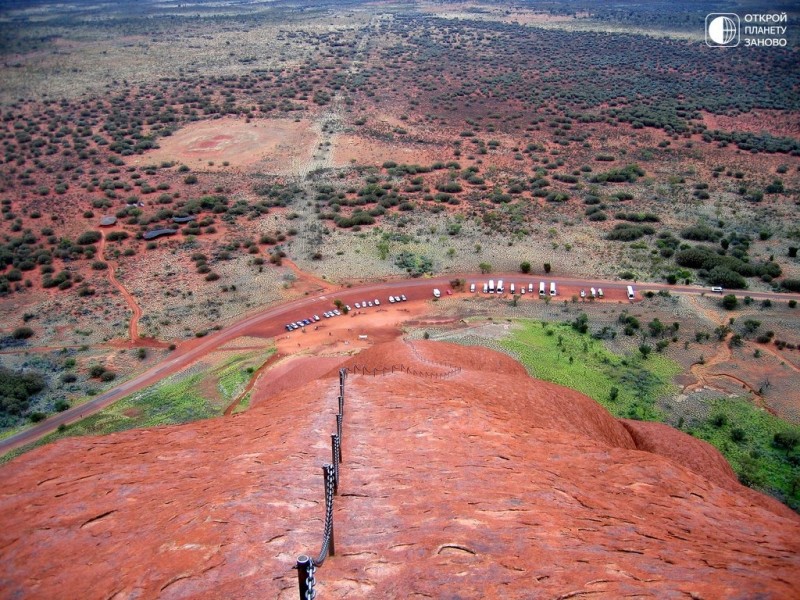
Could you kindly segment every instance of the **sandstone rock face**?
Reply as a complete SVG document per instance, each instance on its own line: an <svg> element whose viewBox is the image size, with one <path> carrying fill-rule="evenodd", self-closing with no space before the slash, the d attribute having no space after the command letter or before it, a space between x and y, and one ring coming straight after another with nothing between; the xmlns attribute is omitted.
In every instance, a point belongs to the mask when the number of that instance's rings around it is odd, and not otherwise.
<svg viewBox="0 0 800 600"><path fill-rule="evenodd" d="M420 371L446 373L456 364L461 370L440 380L399 373L377 376L352 375L348 378L341 483L335 506L337 552L317 573L319 595L325 598L569 598L573 597L744 598L796 598L800 569L800 518L782 505L743 487L713 448L662 425L616 420L590 399L570 390L530 379L518 363L491 351L430 342L381 344L349 360L350 366L414 365ZM334 373L280 392L243 414L186 425L64 441L33 451L0 468L0 598L297 598L296 573L291 569L298 553L317 554L321 540L324 502L320 465L330 460L330 433L335 430L338 384Z"/></svg>

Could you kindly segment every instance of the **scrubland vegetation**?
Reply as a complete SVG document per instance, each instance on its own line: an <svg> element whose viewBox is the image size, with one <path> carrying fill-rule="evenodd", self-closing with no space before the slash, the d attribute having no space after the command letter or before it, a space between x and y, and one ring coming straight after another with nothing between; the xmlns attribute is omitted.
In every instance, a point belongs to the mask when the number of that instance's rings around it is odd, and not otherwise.
<svg viewBox="0 0 800 600"><path fill-rule="evenodd" d="M798 205L800 201L800 141L793 130L800 105L800 77L793 49L737 52L733 69L730 53L716 52L701 42L704 12L692 3L640 3L634 11L569 1L542 4L522 2L513 13L490 1L459 6L457 15L439 5L285 2L97 5L79 2L38 16L34 3L0 9L4 35L0 119L0 345L10 352L66 352L55 359L3 361L0 422L6 427L37 420L161 357L156 354L99 357L87 349L125 336L135 308L141 309L141 334L168 343L205 336L247 310L294 297L292 264L336 283L447 272L524 272L715 286L736 290L800 292ZM569 325L527 326L526 338L508 341L522 357L539 356L536 374L582 390L622 417L668 419L658 400L671 383L677 332L628 312L615 325L630 344L626 354L575 316ZM743 479L797 502L795 448L776 423L720 405L725 424L683 423L722 448ZM213 414L185 380L86 422L86 433L170 422L157 408L166 403L189 419ZM800 342L789 318L747 331L746 321L706 324L707 307L690 307L703 325L681 343L759 341L764 353L794 351ZM744 293L720 301L734 320L754 303ZM733 417L759 425L733 441ZM224 389L235 389L240 375L230 375Z"/></svg>

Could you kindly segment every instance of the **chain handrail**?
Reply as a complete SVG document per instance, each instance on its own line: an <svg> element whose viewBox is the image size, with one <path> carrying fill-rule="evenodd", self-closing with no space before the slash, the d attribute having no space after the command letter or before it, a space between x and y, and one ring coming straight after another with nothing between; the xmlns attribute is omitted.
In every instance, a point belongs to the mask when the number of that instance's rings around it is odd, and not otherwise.
<svg viewBox="0 0 800 600"><path fill-rule="evenodd" d="M462 369L458 366L448 365L445 366L451 367L448 371L442 372L433 372L417 370L403 364L387 366L370 368L365 365L353 365L346 368L349 373L373 376L391 374L397 372L402 372L410 375L434 379L443 379L459 373Z"/></svg>

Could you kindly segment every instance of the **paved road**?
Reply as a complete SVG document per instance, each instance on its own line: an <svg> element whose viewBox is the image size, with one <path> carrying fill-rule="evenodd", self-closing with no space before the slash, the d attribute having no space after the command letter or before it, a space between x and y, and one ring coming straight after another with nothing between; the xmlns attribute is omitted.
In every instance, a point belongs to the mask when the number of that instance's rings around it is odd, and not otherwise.
<svg viewBox="0 0 800 600"><path fill-rule="evenodd" d="M56 414L33 427L0 441L0 455L35 441L64 424L70 424L99 411L120 399L157 382L185 368L231 340L256 331L262 336L274 336L285 334L284 325L332 309L334 299L340 299L347 304L379 298L388 304L388 295L404 293L410 301L432 298L432 288L439 288L444 293L452 279L464 278L468 285L474 281L479 292L484 281L503 279L507 291L511 281L518 285L532 283L536 291L540 280L551 281L556 282L560 300L570 297L581 289L603 288L606 301L627 301L626 286L632 282L580 279L554 276L524 275L517 273L494 273L490 275L466 274L442 276L431 278L390 281L342 289L332 292L304 298L264 310L246 317L230 326L201 339L184 342L169 358L145 372L96 397L85 403ZM672 293L697 294L711 294L709 288L651 283L633 283L638 299L645 290L668 290ZM765 292L737 291L738 297L747 295L757 300L767 299L786 301L790 299L800 299L800 295Z"/></svg>

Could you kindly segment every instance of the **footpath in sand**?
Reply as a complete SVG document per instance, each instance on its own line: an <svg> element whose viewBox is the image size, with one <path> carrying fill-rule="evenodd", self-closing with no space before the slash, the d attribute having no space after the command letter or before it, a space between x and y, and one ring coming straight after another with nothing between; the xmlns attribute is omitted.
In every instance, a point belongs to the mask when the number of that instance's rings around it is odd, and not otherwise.
<svg viewBox="0 0 800 600"><path fill-rule="evenodd" d="M320 597L433 598L506 598L649 595L659 597L792 597L800 566L800 518L783 505L739 485L726 462L710 446L659 424L617 421L593 401L573 391L529 378L522 366L500 353L439 343L392 341L376 345L342 364L372 369L401 364L433 373L450 373L443 379L397 373L380 376L351 375L347 378L340 494L335 501L336 552L317 573ZM0 597L138 598L297 598L297 575L291 568L299 554L317 554L322 540L324 500L321 465L330 460L330 434L334 431L339 377L335 367L324 376L306 380L266 397L245 413L178 426L125 432L103 437L62 440L19 457L0 470Z"/></svg>

